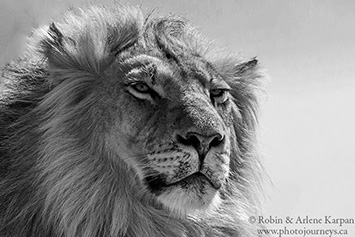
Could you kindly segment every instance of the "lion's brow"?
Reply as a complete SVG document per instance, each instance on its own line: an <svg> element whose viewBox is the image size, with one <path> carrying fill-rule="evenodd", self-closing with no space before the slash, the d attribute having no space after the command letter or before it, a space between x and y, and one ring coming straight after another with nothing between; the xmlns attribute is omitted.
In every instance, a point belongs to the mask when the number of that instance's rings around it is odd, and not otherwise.
<svg viewBox="0 0 355 237"><path fill-rule="evenodd" d="M157 66L152 63L148 63L150 64L146 64L140 65L137 67L132 68L129 72L125 73L128 78L149 78L150 80L149 82L153 84L154 86L155 82L156 67Z"/></svg>
<svg viewBox="0 0 355 237"><path fill-rule="evenodd" d="M201 84L205 86L209 84L211 84L214 79L213 75L200 64L202 63L196 63L196 61L194 67L191 71L193 72L193 77L198 80Z"/></svg>
<svg viewBox="0 0 355 237"><path fill-rule="evenodd" d="M162 86L158 83L156 83L156 78L155 76L157 68L155 64L154 63L151 63L147 64L143 64L131 69L129 72L125 74L128 80L133 82L138 81L142 81L142 79L157 92L160 96L164 98L166 95Z"/></svg>

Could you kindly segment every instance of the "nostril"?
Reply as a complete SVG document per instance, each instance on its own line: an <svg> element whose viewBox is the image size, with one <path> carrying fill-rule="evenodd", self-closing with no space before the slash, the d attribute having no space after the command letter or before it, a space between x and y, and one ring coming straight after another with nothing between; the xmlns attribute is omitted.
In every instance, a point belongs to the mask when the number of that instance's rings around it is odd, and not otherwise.
<svg viewBox="0 0 355 237"><path fill-rule="evenodd" d="M224 136L223 136L220 134L216 134L211 141L209 145L209 148L219 146L224 140Z"/></svg>
<svg viewBox="0 0 355 237"><path fill-rule="evenodd" d="M187 145L187 139L186 139L180 135L178 134L177 133L176 140L180 143L186 145Z"/></svg>
<svg viewBox="0 0 355 237"><path fill-rule="evenodd" d="M194 147L197 148L200 146L200 140L196 136L191 133L188 133L185 139L183 136L179 135L177 135L177 138L178 142L179 142L185 145L189 145Z"/></svg>

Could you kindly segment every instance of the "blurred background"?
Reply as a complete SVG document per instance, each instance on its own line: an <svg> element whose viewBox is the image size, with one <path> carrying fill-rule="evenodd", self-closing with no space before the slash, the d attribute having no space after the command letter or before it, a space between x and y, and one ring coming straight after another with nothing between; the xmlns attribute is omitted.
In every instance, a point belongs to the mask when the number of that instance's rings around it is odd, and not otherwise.
<svg viewBox="0 0 355 237"><path fill-rule="evenodd" d="M262 158L273 184L268 190L263 216L284 219L287 217L324 219L322 225L310 225L271 224L272 228L324 229L347 230L347 236L355 236L355 224L324 224L325 215L334 218L355 218L355 35L355 1L349 0L338 1L334 0L223 0L219 1L207 0L186 0L174 1L152 0L117 1L138 5L146 12L156 8L158 12L165 13L173 12L186 17L194 24L200 27L202 33L216 41L217 45L227 48L231 51L241 53L246 59L256 56L271 78L267 84L267 96L262 100L259 139ZM83 5L87 1L77 0L0 0L0 62L1 66L13 59L22 52L25 45L25 36L31 32L32 28L49 22L70 7ZM95 1L109 5L114 5L111 0ZM310 234L307 236L329 236Z"/></svg>

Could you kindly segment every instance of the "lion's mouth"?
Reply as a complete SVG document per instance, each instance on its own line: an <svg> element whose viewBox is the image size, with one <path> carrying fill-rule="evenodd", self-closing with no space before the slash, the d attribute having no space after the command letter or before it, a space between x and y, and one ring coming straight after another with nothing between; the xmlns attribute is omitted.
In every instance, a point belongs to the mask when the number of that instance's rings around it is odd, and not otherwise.
<svg viewBox="0 0 355 237"><path fill-rule="evenodd" d="M160 176L154 176L156 177L150 176L146 177L146 182L151 189L156 192L162 191L162 189L180 185L181 187L188 186L195 184L205 184L207 183L217 190L221 188L221 183L219 182L215 182L207 177L207 176L200 172L196 172L196 173L190 175L182 179L172 183L166 183L164 177Z"/></svg>

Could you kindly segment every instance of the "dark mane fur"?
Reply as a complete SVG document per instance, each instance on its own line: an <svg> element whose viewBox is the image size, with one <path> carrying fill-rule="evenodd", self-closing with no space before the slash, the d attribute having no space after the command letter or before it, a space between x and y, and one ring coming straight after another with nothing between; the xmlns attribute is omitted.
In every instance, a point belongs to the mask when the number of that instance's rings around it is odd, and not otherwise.
<svg viewBox="0 0 355 237"><path fill-rule="evenodd" d="M128 237L141 236L168 237L227 236L256 236L257 225L249 224L248 218L259 214L258 203L261 178L263 171L255 151L255 131L257 112L257 90L261 76L255 59L244 64L237 56L221 57L211 51L211 45L186 21L178 17L150 18L144 19L139 9L121 6L112 11L104 7L94 7L68 14L63 21L40 29L34 32L28 51L18 59L3 68L1 78L5 84L0 93L0 237L72 237L123 236ZM123 161L113 164L112 160L116 159L102 138L106 132L107 123L105 101L96 99L99 93L94 89L101 83L100 76L119 56L144 50L161 55L178 64L183 62L184 52L191 52L197 57L203 57L218 71L231 86L235 104L233 118L235 122L233 156L238 157L231 165L231 173L228 188L225 193L222 206L211 215L190 216L185 219L171 217L168 211L155 202L137 194L126 165Z"/></svg>

